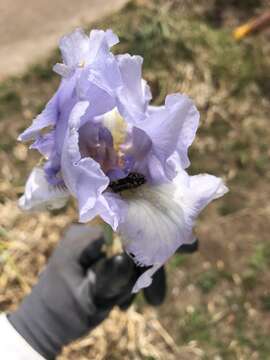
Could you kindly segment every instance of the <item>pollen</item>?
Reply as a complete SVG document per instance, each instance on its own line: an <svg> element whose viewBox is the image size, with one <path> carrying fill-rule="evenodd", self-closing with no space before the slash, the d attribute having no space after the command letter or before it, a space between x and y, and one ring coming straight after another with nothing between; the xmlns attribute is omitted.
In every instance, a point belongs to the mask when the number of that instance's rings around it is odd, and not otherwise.
<svg viewBox="0 0 270 360"><path fill-rule="evenodd" d="M78 67L83 68L85 65L85 60L81 60L78 65Z"/></svg>
<svg viewBox="0 0 270 360"><path fill-rule="evenodd" d="M120 154L121 150L121 145L123 145L125 141L127 132L127 125L124 119L119 113L117 109L116 108L111 111L106 114L105 114L103 122L105 127L111 132L114 142L114 150Z"/></svg>

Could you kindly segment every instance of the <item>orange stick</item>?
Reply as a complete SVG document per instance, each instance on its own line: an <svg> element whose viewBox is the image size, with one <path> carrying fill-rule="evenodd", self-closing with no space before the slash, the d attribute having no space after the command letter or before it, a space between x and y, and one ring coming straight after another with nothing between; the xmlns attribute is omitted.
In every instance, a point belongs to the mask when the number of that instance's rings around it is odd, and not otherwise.
<svg viewBox="0 0 270 360"><path fill-rule="evenodd" d="M240 40L248 35L248 34L260 31L268 26L270 26L270 11L268 11L263 14L244 24L238 27L233 31L233 35L236 40Z"/></svg>

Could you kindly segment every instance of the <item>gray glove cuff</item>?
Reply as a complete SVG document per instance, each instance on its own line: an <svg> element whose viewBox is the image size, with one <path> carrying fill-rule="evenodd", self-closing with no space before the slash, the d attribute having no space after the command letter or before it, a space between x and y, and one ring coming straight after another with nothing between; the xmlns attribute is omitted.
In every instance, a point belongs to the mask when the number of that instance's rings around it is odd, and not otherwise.
<svg viewBox="0 0 270 360"><path fill-rule="evenodd" d="M68 281L63 281L61 289L61 293L57 289L57 294L52 294L48 297L46 286L49 280L51 285L52 279L40 280L39 284L33 289L31 294L25 299L18 310L9 316L9 320L14 327L35 350L48 360L53 360L61 351L63 346L84 335L102 321L108 315L108 311L98 312L92 301L91 291L91 272L87 275L84 282L79 284L77 288L70 287ZM62 304L63 311L68 308L73 310L65 313L59 314L59 308ZM81 303L83 298L86 303ZM67 303L73 306L66 306Z"/></svg>

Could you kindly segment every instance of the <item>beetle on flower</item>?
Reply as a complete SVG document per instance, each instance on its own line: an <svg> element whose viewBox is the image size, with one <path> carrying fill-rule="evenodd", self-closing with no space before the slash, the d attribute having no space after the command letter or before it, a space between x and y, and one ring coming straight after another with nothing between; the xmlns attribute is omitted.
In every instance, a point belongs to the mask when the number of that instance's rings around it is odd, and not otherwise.
<svg viewBox="0 0 270 360"><path fill-rule="evenodd" d="M109 49L118 42L117 36L111 31L92 30L89 37L79 28L72 33L62 38L60 44L63 59L63 63L54 65L54 69L62 78L59 88L40 115L34 120L31 126L20 135L19 139L23 141L34 140L31 148L37 149L46 159L45 166L34 168L26 184L25 192L19 201L21 208L28 210L64 207L70 195L76 197L78 204L80 222L87 222L99 216L120 234L125 251L132 255L137 264L149 266L148 270L140 277L134 287L134 292L149 285L154 272L165 263L178 247L185 243L191 243L195 240L192 230L194 222L201 211L208 203L226 193L227 189L221 179L207 174L189 176L185 170L189 166L188 149L194 139L199 121L199 114L193 103L187 96L180 94L173 94L166 97L164 106L150 106L151 93L146 81L142 79L142 57L127 54L114 56Z"/></svg>

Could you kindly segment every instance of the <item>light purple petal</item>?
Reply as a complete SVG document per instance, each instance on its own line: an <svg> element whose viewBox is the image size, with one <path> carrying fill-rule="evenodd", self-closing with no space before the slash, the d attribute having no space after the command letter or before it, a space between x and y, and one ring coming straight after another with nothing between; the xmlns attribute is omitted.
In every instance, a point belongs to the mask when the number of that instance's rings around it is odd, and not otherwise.
<svg viewBox="0 0 270 360"><path fill-rule="evenodd" d="M103 90L111 96L115 98L115 93L117 88L121 85L121 75L115 57L111 54L107 54L104 56L98 57L97 60L86 69L87 73L83 75L85 79L89 82L95 84L99 88Z"/></svg>
<svg viewBox="0 0 270 360"><path fill-rule="evenodd" d="M167 168L164 168L164 165L153 151L151 151L147 158L146 164L148 169L147 176L148 183L152 185L158 185L169 182L168 181L169 175L168 171L166 172Z"/></svg>
<svg viewBox="0 0 270 360"><path fill-rule="evenodd" d="M151 92L146 82L142 79L141 74L142 58L138 56L120 55L116 57L109 53L103 52L101 56L96 57L96 60L84 70L83 77L82 79L84 83L89 82L95 85L110 95L122 116L128 121L134 123L139 122L144 119L148 104L151 98ZM85 84L83 88L87 88Z"/></svg>
<svg viewBox="0 0 270 360"><path fill-rule="evenodd" d="M64 143L62 154L62 170L64 179L67 186L75 196L81 187L87 192L89 188L91 194L101 193L108 185L108 180L100 168L99 164L91 158L82 158L79 149L79 134L78 130L80 125L80 119L85 113L89 105L87 101L82 102L78 102L74 107L70 115L68 128ZM90 199L84 199L91 202L96 200L96 196L92 199L90 195Z"/></svg>
<svg viewBox="0 0 270 360"><path fill-rule="evenodd" d="M28 140L40 138L41 134L41 130L48 128L49 131L51 127L56 128L56 134L55 134L58 139L63 138L65 131L65 126L67 126L67 121L69 113L71 109L74 105L76 101L76 95L74 92L76 82L76 78L75 76L69 79L63 79L60 84L59 88L51 99L47 104L45 108L33 121L30 127L25 130L18 138L21 141L28 141ZM64 142L62 141L57 141L57 145Z"/></svg>
<svg viewBox="0 0 270 360"><path fill-rule="evenodd" d="M154 265L143 273L137 280L132 290L132 293L136 293L142 289L143 288L145 288L151 285L152 281L152 277L158 270L162 265L158 264L156 265Z"/></svg>
<svg viewBox="0 0 270 360"><path fill-rule="evenodd" d="M135 123L142 121L145 117L145 113L149 102L152 98L150 90L146 82L142 78L142 68L143 58L139 56L131 56L127 54L117 56L117 61L119 68L121 74L122 84L117 90L118 109L122 116L128 121Z"/></svg>
<svg viewBox="0 0 270 360"><path fill-rule="evenodd" d="M100 80L92 78L90 82L89 75L89 71L92 71L92 67L88 67L83 70L77 83L76 89L78 97L81 101L85 100L90 101L90 105L87 110L81 122L83 124L87 121L92 120L93 118L108 112L115 107L115 100L110 91L110 87L105 84L106 79Z"/></svg>
<svg viewBox="0 0 270 360"><path fill-rule="evenodd" d="M192 100L185 95L175 94L168 97L168 106L173 106L179 102L187 102L187 109L186 116L184 116L184 112L181 116L183 117L183 124L178 142L176 153L178 154L182 168L186 169L190 164L188 156L188 149L193 142L195 138L196 132L198 128L199 124L200 115Z"/></svg>
<svg viewBox="0 0 270 360"><path fill-rule="evenodd" d="M182 206L185 210L186 220L188 223L192 223L203 209L213 200L223 196L228 190L222 179L212 175L206 174L202 174L191 176L189 176L186 172L182 170L177 175L173 181L177 189L174 196L175 201L182 204Z"/></svg>
<svg viewBox="0 0 270 360"><path fill-rule="evenodd" d="M124 223L119 225L119 231L123 239L124 246L127 251L135 256L137 262L147 266L164 263L186 239L184 215L180 204L173 201L173 193L175 189L174 185L169 184L158 186L142 186L134 193L134 197L132 196L126 199L128 206L128 212Z"/></svg>
<svg viewBox="0 0 270 360"><path fill-rule="evenodd" d="M130 196L125 199L128 207L127 214L123 223L120 223L118 230L122 238L126 251L134 256L137 263L147 266L154 265L157 269L164 264L174 253L178 247L185 243L192 243L195 239L192 231L195 220L203 208L214 199L224 195L228 190L221 179L207 174L189 177L183 169L175 179L173 183L169 183L157 186L151 186L145 185L141 187L134 192L134 196ZM151 276L145 275L136 286L136 292L142 285L148 286L153 272L149 271Z"/></svg>
<svg viewBox="0 0 270 360"><path fill-rule="evenodd" d="M48 183L45 176L44 170L36 166L32 171L26 183L24 195L19 199L19 204L20 208L27 211L31 211L59 209L65 206L68 200L69 196L69 192L65 188L57 186L53 186Z"/></svg>
<svg viewBox="0 0 270 360"><path fill-rule="evenodd" d="M132 154L134 158L138 161L145 158L150 151L152 147L152 142L148 135L142 130L140 128L134 127L133 126L131 137L133 138L131 139L132 145Z"/></svg>
<svg viewBox="0 0 270 360"><path fill-rule="evenodd" d="M90 33L90 61L92 61L98 57L102 56L103 55L107 55L107 54L112 46L116 45L119 41L119 39L117 35L113 33L114 32L110 29L109 29L105 31L101 30L92 30Z"/></svg>
<svg viewBox="0 0 270 360"><path fill-rule="evenodd" d="M38 136L41 130L47 127L54 126L56 123L58 116L58 98L59 94L58 90L55 94L47 104L45 108L33 121L32 125L23 132L18 138L18 140L23 141L27 141L32 139Z"/></svg>
<svg viewBox="0 0 270 360"><path fill-rule="evenodd" d="M64 63L67 69L72 69L77 66L78 66L81 61L86 57L89 52L89 39L82 29L79 28L69 34L64 36L60 39L59 45ZM58 70L60 69L55 67L54 70Z"/></svg>
<svg viewBox="0 0 270 360"><path fill-rule="evenodd" d="M66 185L76 199L77 197L80 215L80 221L84 222L89 221L97 215L99 215L112 225L115 229L118 225L117 216L110 207L107 200L103 195L103 191L108 187L109 179L104 173L97 162L91 158L82 158L79 149L79 134L78 130L81 117L86 113L89 103L85 101L76 104L71 113L69 121L69 125L63 147L61 163L62 174Z"/></svg>
<svg viewBox="0 0 270 360"><path fill-rule="evenodd" d="M199 115L191 100L186 95L174 94L166 97L165 106L158 108L150 108L150 117L139 126L149 137L152 141L153 147L153 152L161 163L169 179L172 179L175 175L168 161L171 156L176 152L180 158L180 162L183 167L188 166L188 159L187 154L188 148L194 138L197 127L198 127Z"/></svg>
<svg viewBox="0 0 270 360"><path fill-rule="evenodd" d="M36 135L39 140L31 146L37 147L48 159L44 167L47 176L47 180L53 185L55 185L63 182L60 175L59 178L61 163L61 156L62 148L66 132L69 115L71 110L76 103L77 99L75 88L77 75L73 74L75 75L67 79L63 78L57 92L57 118L55 123L54 130L44 135Z"/></svg>
<svg viewBox="0 0 270 360"><path fill-rule="evenodd" d="M61 165L60 160L58 156L54 154L54 155L50 157L52 158L45 163L43 168L45 172L47 181L52 185L64 185L64 181L62 177L61 170Z"/></svg>
<svg viewBox="0 0 270 360"><path fill-rule="evenodd" d="M105 32L102 30L95 30L91 31L90 36L87 36L82 29L79 28L71 33L61 38L59 45L61 51L64 64L56 64L53 69L59 74L64 77L68 77L72 75L76 68L82 68L87 65L95 61L96 57L101 57L106 54L109 53L110 47L118 43L118 37L110 29Z"/></svg>
<svg viewBox="0 0 270 360"><path fill-rule="evenodd" d="M74 69L64 64L60 63L56 63L53 67L53 71L64 78L67 78L73 75Z"/></svg>
<svg viewBox="0 0 270 360"><path fill-rule="evenodd" d="M127 137L126 144L122 147L122 151L127 155L125 156L126 162L126 167L125 167L128 172L136 172L140 173L144 175L148 178L148 157L152 147L152 143L151 140L145 132L139 128L133 127L131 131Z"/></svg>
<svg viewBox="0 0 270 360"><path fill-rule="evenodd" d="M55 143L55 132L54 130L50 132L43 135L38 135L35 142L30 146L30 149L34 149L39 151L45 158L49 158L53 151L54 151Z"/></svg>
<svg viewBox="0 0 270 360"><path fill-rule="evenodd" d="M60 85L58 92L58 114L57 121L55 125L55 139L56 137L55 145L56 151L58 156L60 157L65 136L67 129L69 116L72 109L78 100L78 97L76 93L76 86L78 74L74 73L74 75L67 79L63 78Z"/></svg>
<svg viewBox="0 0 270 360"><path fill-rule="evenodd" d="M116 168L117 166L117 155L115 150L113 146L114 144L112 135L109 130L100 123L94 123L88 120L79 130L79 146L80 152L82 157L90 157L99 163L105 173Z"/></svg>
<svg viewBox="0 0 270 360"><path fill-rule="evenodd" d="M126 215L127 209L126 203L122 200L120 196L111 192L106 192L98 197L96 204L93 208L89 208L85 213L80 214L80 222L87 222L91 220L97 216L99 216L107 223L111 226L114 231L118 228L119 222L123 221Z"/></svg>

